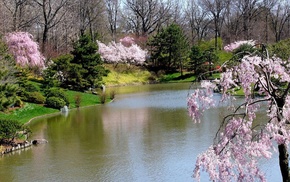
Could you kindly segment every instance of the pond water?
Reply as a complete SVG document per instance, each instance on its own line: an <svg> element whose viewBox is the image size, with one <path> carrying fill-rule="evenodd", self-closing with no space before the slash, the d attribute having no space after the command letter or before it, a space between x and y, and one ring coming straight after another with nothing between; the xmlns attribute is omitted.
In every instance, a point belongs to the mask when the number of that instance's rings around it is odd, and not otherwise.
<svg viewBox="0 0 290 182"><path fill-rule="evenodd" d="M220 120L226 111L224 107L215 108L205 113L202 124L194 124L187 115L186 106L186 99L189 88L188 84L161 84L114 88L117 94L114 102L103 105L88 107L77 110L71 110L67 115L59 114L34 120L30 125L33 132L31 138L35 139L40 138L48 139L48 143L32 147L0 158L0 181L63 181L67 182L78 181L104 181L108 182L123 181L138 181L142 182L155 181L162 182L193 181L192 173L197 155L206 149L212 142ZM281 181L277 155L276 153L272 159L260 161L262 168L266 174L268 181ZM208 181L207 174L203 173L201 181Z"/></svg>

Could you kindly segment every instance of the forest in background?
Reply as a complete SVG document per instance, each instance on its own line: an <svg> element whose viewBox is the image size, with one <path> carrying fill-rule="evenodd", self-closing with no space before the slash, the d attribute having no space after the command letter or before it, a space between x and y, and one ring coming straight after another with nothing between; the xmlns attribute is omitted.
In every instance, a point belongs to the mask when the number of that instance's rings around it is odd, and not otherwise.
<svg viewBox="0 0 290 182"><path fill-rule="evenodd" d="M79 36L88 33L94 38L97 34L99 40L105 43L112 41L116 41L125 36L133 36L137 40L137 44L146 48L145 42L152 36L155 35L165 27L173 23L179 25L187 38L190 45L195 45L202 41L206 41L214 39L216 48L218 48L218 38L221 38L225 44L239 40L255 40L261 43L273 43L290 37L290 8L287 0L185 0L183 1L173 0L64 0L0 0L0 34L4 35L9 32L18 31L28 32L33 35L36 40L40 45L42 52L46 58L56 57L61 54L71 52L73 43L78 40Z"/></svg>

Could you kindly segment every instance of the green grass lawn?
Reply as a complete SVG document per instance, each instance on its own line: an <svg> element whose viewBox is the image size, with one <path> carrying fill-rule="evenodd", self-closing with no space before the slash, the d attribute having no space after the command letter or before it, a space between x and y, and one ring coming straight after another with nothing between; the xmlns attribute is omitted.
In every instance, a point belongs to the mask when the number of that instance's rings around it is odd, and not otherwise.
<svg viewBox="0 0 290 182"><path fill-rule="evenodd" d="M149 79L151 75L148 71L142 70L138 70L127 72L118 72L113 70L112 69L108 75L109 76L104 77L103 80L107 86L123 85L136 84L143 84L148 83Z"/></svg>
<svg viewBox="0 0 290 182"><path fill-rule="evenodd" d="M159 79L160 82L171 83L177 83L186 82L190 82L194 81L196 77L191 73L184 73L182 76L179 71L178 73L167 74L163 76Z"/></svg>
<svg viewBox="0 0 290 182"><path fill-rule="evenodd" d="M41 105L30 103L25 103L24 107L8 112L10 113L5 113L1 112L0 114L0 118L3 119L8 119L17 120L23 124L27 122L31 119L38 116L54 113L59 112L59 110L45 107Z"/></svg>
<svg viewBox="0 0 290 182"><path fill-rule="evenodd" d="M30 103L25 103L24 107L13 110L10 111L6 113L0 112L0 119L8 119L17 120L24 124L25 123L27 122L31 119L38 116L60 112L58 109L54 109L45 107L42 105ZM75 101L75 99L76 95L80 94L81 100L80 107L88 106L93 105L100 104L100 96L89 93L85 93L68 90L65 91L65 92L69 98L70 104L69 109L76 108ZM109 99L106 100L109 101Z"/></svg>
<svg viewBox="0 0 290 182"><path fill-rule="evenodd" d="M72 108L76 108L75 99L76 96L79 95L80 95L81 99L80 107L82 107L92 105L101 104L100 97L97 95L89 93L78 92L76 91L68 90L64 92L66 93L68 97L70 102L70 106L68 107Z"/></svg>

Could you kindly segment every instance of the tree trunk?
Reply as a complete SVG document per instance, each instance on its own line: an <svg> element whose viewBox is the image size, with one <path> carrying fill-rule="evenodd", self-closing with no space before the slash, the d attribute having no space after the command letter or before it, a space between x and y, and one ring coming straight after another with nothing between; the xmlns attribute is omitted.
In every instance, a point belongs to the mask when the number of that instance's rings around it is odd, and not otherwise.
<svg viewBox="0 0 290 182"><path fill-rule="evenodd" d="M282 176L283 182L290 182L289 170L288 159L288 155L287 146L284 144L280 144L279 146L278 144L279 154L279 159L280 169Z"/></svg>
<svg viewBox="0 0 290 182"><path fill-rule="evenodd" d="M44 27L42 39L42 47L41 48L43 53L47 52L46 51L45 52L47 40L48 28L46 24Z"/></svg>

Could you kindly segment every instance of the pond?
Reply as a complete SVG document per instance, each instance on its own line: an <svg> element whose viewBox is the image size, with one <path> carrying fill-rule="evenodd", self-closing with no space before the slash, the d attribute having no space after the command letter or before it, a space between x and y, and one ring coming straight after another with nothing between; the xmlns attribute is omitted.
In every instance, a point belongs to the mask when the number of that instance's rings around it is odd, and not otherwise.
<svg viewBox="0 0 290 182"><path fill-rule="evenodd" d="M186 100L189 88L188 84L164 84L148 85L114 88L117 94L115 101L107 104L72 110L67 114L59 114L34 120L30 125L33 132L31 138L36 139L41 138L48 139L48 143L32 147L28 149L10 154L0 158L0 181L62 181L66 182L77 181L138 181L142 182L155 181L161 182L194 181L192 177L196 157L210 145L211 145L220 120L226 111L224 107L215 108L205 113L202 124L194 124L188 116L186 109ZM276 153L272 159L260 161L263 170L266 174L268 181L281 181L277 155ZM207 174L203 173L201 181L208 181Z"/></svg>

